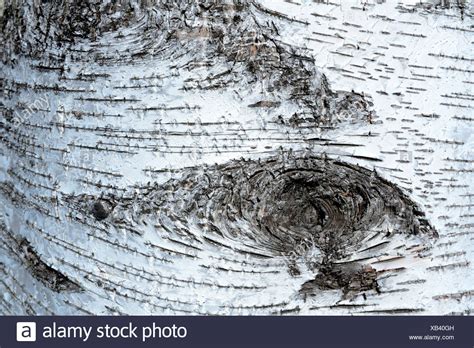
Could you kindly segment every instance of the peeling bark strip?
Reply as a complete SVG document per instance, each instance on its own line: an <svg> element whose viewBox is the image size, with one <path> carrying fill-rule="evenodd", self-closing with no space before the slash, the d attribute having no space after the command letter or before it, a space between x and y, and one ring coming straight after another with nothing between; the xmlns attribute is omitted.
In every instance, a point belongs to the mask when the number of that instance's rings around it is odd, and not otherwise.
<svg viewBox="0 0 474 348"><path fill-rule="evenodd" d="M55 292L77 292L82 290L79 285L60 272L50 266L45 262L40 257L27 239L15 237L6 227L0 219L0 240L3 247L21 260L26 266L26 267L36 279Z"/></svg>
<svg viewBox="0 0 474 348"><path fill-rule="evenodd" d="M369 266L361 269L357 269L353 267L336 266L330 267L323 267L314 279L307 282L301 286L300 292L304 297L317 294L317 290L326 290L343 289L345 297L352 293L352 295L362 292L374 290L380 293L380 288L377 282L377 272Z"/></svg>
<svg viewBox="0 0 474 348"><path fill-rule="evenodd" d="M81 290L80 286L58 271L46 264L35 251L27 239L23 239L18 245L19 249L19 254L27 264L33 276L39 280L48 287L56 292L69 291L77 292Z"/></svg>

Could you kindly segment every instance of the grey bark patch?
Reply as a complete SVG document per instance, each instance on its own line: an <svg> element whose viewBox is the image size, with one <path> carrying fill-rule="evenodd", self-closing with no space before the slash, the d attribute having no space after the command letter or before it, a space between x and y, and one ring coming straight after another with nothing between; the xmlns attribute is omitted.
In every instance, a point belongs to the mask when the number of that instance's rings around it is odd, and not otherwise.
<svg viewBox="0 0 474 348"><path fill-rule="evenodd" d="M319 71L309 50L282 42L277 26L273 21L289 20L280 14L252 1L211 2L205 5L195 1L187 0L179 3L168 1L160 1L150 6L143 2L134 4L118 2L106 4L96 1L88 3L66 2L7 4L3 33L5 41L4 63L10 60L8 53L12 51L36 58L41 59L45 50L55 48L61 51L80 40L94 41L103 34L135 24L144 19L142 42L147 49L141 47L113 58L123 63L127 60L133 61L161 51L168 46L175 46L185 51L192 50L198 54L204 53L215 60L213 64L223 64L229 72L215 77L210 75L202 79L189 79L183 88L220 89L234 82L229 77L231 71L254 88L263 82L267 93L274 94L277 100L253 103L251 107L277 108L281 105L294 103L302 109L287 118L290 124L297 125L304 123L336 124L342 121L372 121L370 102L361 94L332 90L324 74ZM58 54L53 69L65 72L65 54Z"/></svg>
<svg viewBox="0 0 474 348"><path fill-rule="evenodd" d="M351 293L358 293L364 291L379 291L379 286L377 282L377 272L369 266L362 267L358 269L344 266L325 265L327 266L322 267L314 279L306 282L301 287L300 294L304 296L315 294L319 290L327 290L342 289L345 296L349 295Z"/></svg>
<svg viewBox="0 0 474 348"><path fill-rule="evenodd" d="M32 274L36 279L40 281L49 288L56 292L69 291L79 291L81 290L80 286L60 272L56 270L44 262L31 245L27 239L22 239L18 245L19 249L19 254L23 260L24 260Z"/></svg>
<svg viewBox="0 0 474 348"><path fill-rule="evenodd" d="M282 155L256 160L234 160L224 164L209 167L183 170L182 179L171 180L161 185L151 185L131 195L116 207L116 213L133 210L135 221L156 221L172 214L184 217L179 223L196 224L210 234L231 240L243 245L250 243L269 257L285 256L289 258L301 256L309 249L316 248L320 251L320 258L311 261L318 266L327 265L356 251L364 251L374 247L366 244L368 236L378 230L390 229L390 233L384 233L388 242L395 234L437 237L437 232L428 222L417 205L412 201L395 185L378 176L376 172L348 163L310 155L283 153ZM291 273L298 274L293 264Z"/></svg>

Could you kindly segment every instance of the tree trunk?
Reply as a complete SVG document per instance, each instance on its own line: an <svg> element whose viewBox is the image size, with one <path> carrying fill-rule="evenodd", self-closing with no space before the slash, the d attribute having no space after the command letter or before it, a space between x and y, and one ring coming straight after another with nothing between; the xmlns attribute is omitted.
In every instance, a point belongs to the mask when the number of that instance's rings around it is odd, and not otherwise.
<svg viewBox="0 0 474 348"><path fill-rule="evenodd" d="M358 7L325 2L303 3L264 1L165 1L75 2L9 1L0 4L2 32L0 155L0 274L0 314L329 314L376 313L470 314L474 296L472 186L472 59L465 37L473 38L469 27L470 9L429 9L379 2Z"/></svg>

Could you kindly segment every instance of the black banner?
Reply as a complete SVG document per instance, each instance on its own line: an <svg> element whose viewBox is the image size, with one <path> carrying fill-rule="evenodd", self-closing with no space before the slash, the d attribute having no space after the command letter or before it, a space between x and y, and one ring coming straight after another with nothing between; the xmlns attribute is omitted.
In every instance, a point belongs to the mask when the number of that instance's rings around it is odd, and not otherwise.
<svg viewBox="0 0 474 348"><path fill-rule="evenodd" d="M159 316L150 317L136 316L125 317L101 316L15 317L0 317L0 348L25 347L42 347L46 348L63 347L154 347L322 347L421 347L449 347L470 348L474 347L473 331L473 317L432 316L386 317L379 316L337 317L333 316L267 317L209 317Z"/></svg>

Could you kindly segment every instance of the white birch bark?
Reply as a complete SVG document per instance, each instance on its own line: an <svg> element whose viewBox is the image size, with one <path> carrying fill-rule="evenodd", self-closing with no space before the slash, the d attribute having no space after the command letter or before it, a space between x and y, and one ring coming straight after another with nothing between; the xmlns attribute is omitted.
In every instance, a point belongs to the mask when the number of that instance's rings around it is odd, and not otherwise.
<svg viewBox="0 0 474 348"><path fill-rule="evenodd" d="M28 1L3 2L2 31L0 161L0 314L240 314L472 314L474 290L473 249L472 62L472 4L419 4L384 2L289 2L267 0L255 2L122 2L114 4Z"/></svg>

